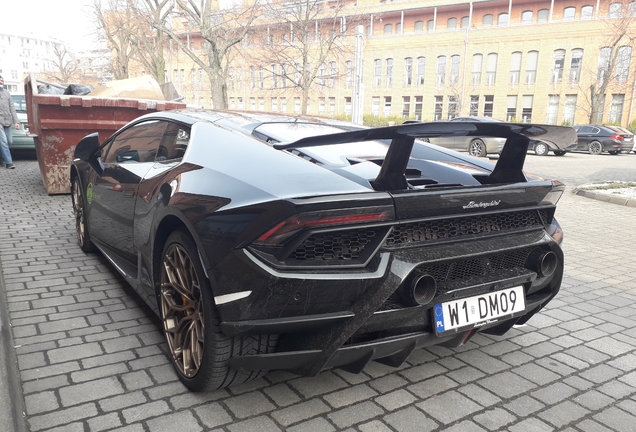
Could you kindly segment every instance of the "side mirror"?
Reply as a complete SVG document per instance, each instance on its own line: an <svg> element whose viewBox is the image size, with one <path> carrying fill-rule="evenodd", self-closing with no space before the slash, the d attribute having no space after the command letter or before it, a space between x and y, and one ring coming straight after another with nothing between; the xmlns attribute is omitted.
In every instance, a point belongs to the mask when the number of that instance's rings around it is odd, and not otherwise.
<svg viewBox="0 0 636 432"><path fill-rule="evenodd" d="M74 158L79 159L86 161L93 157L96 152L99 148L99 136L97 132L86 136L77 144L74 154Z"/></svg>

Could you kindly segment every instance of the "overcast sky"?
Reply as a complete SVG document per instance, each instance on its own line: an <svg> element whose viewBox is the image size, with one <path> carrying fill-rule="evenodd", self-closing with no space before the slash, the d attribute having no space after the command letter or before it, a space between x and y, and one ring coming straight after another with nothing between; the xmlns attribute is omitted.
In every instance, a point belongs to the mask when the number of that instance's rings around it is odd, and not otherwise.
<svg viewBox="0 0 636 432"><path fill-rule="evenodd" d="M81 50L90 48L94 38L92 34L94 26L90 17L93 0L65 0L61 1L47 0L2 0L2 32L15 33L31 33L35 36L50 36L70 43L74 49Z"/></svg>

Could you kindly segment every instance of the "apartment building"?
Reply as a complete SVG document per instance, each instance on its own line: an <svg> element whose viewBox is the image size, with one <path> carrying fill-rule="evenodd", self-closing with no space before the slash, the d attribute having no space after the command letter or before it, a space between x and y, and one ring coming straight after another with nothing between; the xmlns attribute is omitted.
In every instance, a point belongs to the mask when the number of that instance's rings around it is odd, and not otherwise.
<svg viewBox="0 0 636 432"><path fill-rule="evenodd" d="M598 108L593 122L628 124L636 120L634 102L636 70L631 39L635 34L636 1L617 2L604 0L489 0L483 1L360 0L349 2L331 22L336 30L345 30L338 52L316 67L318 75L310 89L307 112L321 115L351 115L356 72L353 65L354 25L362 25L362 105L364 113L382 117L397 116L431 121L448 119L461 115L487 116L505 120L555 124L589 123L592 109L592 85L597 93L605 87L597 99ZM295 113L301 112L302 95L295 82L299 78L289 71L289 65L273 63L263 45L295 44L293 31L282 31L270 21L254 25L253 34L241 48L244 56L236 56L228 68L227 87L230 108ZM191 104L210 106L209 88L202 71L182 53L168 49L167 78L175 82ZM195 50L202 41L195 33L188 33L188 42ZM312 36L318 40L326 36L316 28Z"/></svg>

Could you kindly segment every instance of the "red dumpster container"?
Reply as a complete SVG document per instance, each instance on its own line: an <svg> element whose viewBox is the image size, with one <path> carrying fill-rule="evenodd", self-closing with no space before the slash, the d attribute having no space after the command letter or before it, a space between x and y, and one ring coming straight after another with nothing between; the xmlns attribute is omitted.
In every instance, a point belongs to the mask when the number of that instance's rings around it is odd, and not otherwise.
<svg viewBox="0 0 636 432"><path fill-rule="evenodd" d="M128 122L144 114L159 111L186 108L186 103L154 100L140 100L136 99L38 94L37 83L34 75L30 74L25 80L25 94L29 127L30 132L34 137L36 153L45 189L48 194L63 194L70 193L69 171L75 148L80 139L93 132L99 132L101 142Z"/></svg>

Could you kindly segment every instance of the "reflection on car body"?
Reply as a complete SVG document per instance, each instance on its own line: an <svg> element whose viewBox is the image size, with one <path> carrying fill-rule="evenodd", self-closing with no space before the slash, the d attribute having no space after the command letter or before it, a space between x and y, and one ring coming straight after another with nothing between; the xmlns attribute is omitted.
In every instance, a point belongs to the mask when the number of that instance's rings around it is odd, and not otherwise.
<svg viewBox="0 0 636 432"><path fill-rule="evenodd" d="M285 369L312 376L331 366L359 372L372 360L398 367L417 347L441 344L452 347L465 343L478 332L502 335L515 324L525 323L558 293L563 274L562 231L553 214L565 186L557 181L527 176L522 171L530 136L558 143L574 139L572 128L503 123L495 124L436 122L366 129L332 120L261 113L187 110L149 114L132 122L101 143L95 133L79 142L71 170L72 198L79 244L84 251L100 250L160 317L171 359L181 381L193 391L210 390L248 381L272 369ZM440 136L482 136L486 134L509 137L496 165L421 141ZM477 305L477 314L457 316L463 305Z"/></svg>

